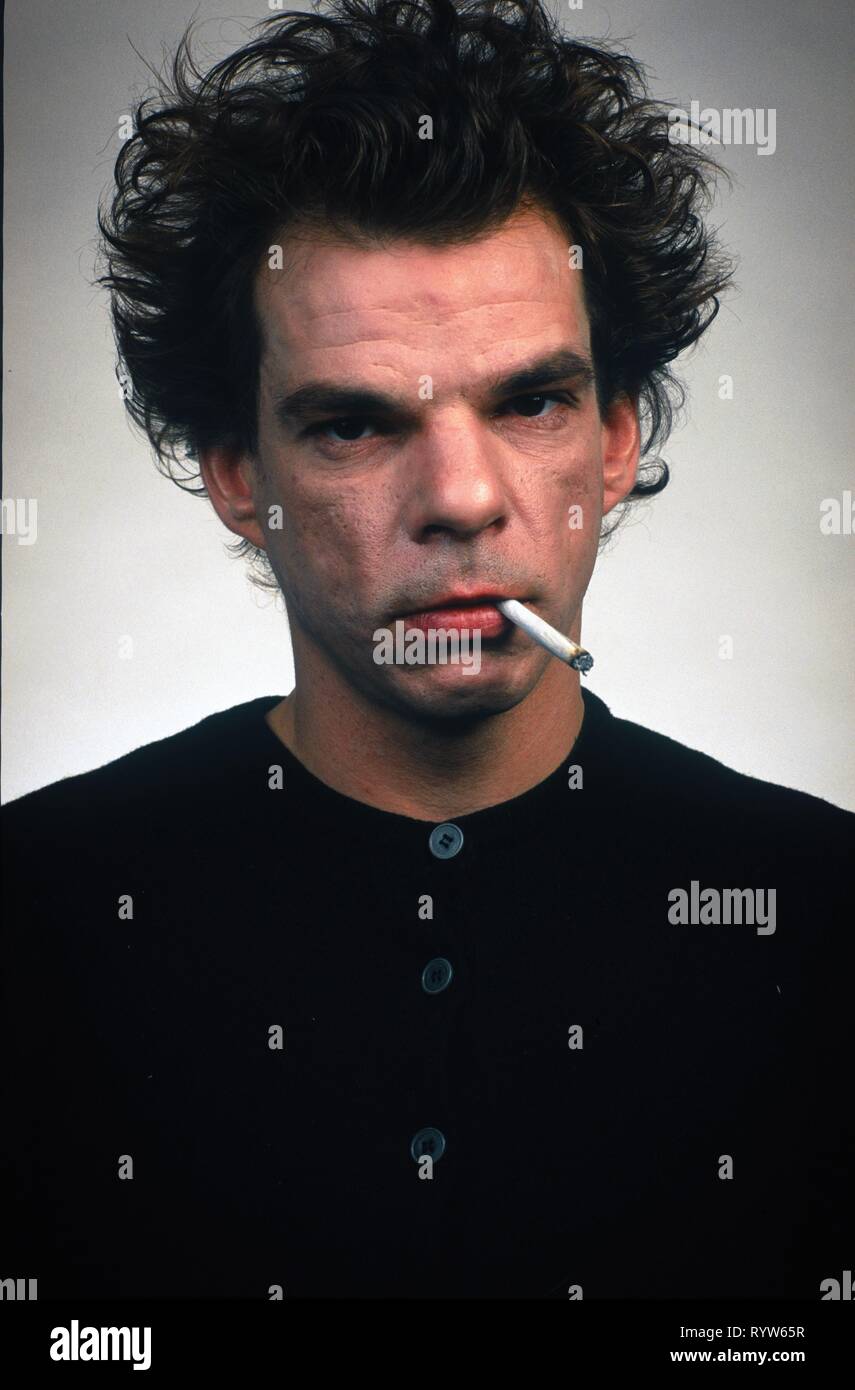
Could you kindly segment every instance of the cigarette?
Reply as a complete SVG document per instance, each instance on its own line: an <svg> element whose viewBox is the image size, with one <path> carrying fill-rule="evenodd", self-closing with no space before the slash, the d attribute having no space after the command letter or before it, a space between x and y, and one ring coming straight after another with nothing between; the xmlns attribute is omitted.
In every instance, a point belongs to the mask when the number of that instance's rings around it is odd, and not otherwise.
<svg viewBox="0 0 855 1390"><path fill-rule="evenodd" d="M521 627L526 633L560 660L584 674L593 667L593 658L588 651L579 646L515 599L497 601L496 606L507 618Z"/></svg>

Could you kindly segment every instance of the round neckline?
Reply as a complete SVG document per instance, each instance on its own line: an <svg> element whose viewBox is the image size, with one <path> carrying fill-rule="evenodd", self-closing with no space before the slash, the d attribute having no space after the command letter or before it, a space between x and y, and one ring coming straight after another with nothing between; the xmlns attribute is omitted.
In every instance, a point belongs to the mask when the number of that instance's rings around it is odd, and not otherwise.
<svg viewBox="0 0 855 1390"><path fill-rule="evenodd" d="M400 833L423 836L434 826L445 822L414 817L377 807L332 787L308 769L270 727L264 717L285 697L277 695L261 697L252 702L259 752L282 765L286 786L298 791L301 813L316 815L326 822L383 835ZM533 786L504 801L462 815L446 818L465 831L466 826L487 833L515 827L539 813L543 806L552 799L558 789L566 800L566 771L570 759L588 766L604 722L613 718L605 702L583 686L583 720L576 737L552 772Z"/></svg>

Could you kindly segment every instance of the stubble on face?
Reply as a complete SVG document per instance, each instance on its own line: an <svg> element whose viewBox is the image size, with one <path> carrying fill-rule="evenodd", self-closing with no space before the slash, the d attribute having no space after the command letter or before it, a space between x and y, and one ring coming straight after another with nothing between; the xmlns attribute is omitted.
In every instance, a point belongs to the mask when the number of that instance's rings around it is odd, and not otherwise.
<svg viewBox="0 0 855 1390"><path fill-rule="evenodd" d="M519 393L530 403L522 413L489 385L564 348L590 359L590 339L580 272L569 265L567 236L551 218L525 213L476 243L439 249L397 242L365 248L349 243L285 239L287 268L258 276L256 301L263 339L259 397L258 513L264 519L271 504L281 507L282 529L265 528L268 553L288 607L298 683L339 700L351 697L417 720L472 720L514 708L544 680L565 682L572 674L517 629L497 644L483 643L477 676L453 666L377 665L372 634L443 594L465 586L517 595L559 629L578 636L580 604L595 560L602 508L601 424L592 384L569 379ZM377 420L343 408L297 417L283 412L281 402L299 389L319 381L383 395L394 405ZM528 412L533 396L546 398L536 421ZM566 389L574 404L558 400Z"/></svg>

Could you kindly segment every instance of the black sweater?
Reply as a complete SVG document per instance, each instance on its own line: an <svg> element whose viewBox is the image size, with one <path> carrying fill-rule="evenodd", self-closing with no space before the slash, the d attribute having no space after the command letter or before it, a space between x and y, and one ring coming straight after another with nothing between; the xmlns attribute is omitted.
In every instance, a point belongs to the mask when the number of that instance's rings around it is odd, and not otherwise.
<svg viewBox="0 0 855 1390"><path fill-rule="evenodd" d="M323 785L281 743L262 718L282 697L261 697L5 807L3 1277L38 1278L39 1296L269 1297L275 1285L288 1297L822 1297L821 1285L853 1266L852 926L844 905L855 817L817 798L738 774L707 756L617 717L587 689L583 729L561 765L534 789L438 831L430 823L372 808Z"/></svg>

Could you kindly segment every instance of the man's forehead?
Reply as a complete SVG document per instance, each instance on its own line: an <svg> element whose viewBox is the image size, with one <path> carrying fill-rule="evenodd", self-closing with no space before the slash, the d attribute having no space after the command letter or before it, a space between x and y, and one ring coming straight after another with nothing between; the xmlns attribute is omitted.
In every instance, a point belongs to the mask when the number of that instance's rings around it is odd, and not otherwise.
<svg viewBox="0 0 855 1390"><path fill-rule="evenodd" d="M581 346L587 337L580 271L571 268L566 235L553 220L529 213L516 216L494 233L463 244L437 247L398 239L368 246L326 238L310 241L303 236L282 239L282 270L262 268L256 284L256 300L267 346L336 348L358 340L406 340L415 332L424 332L426 344L454 324L493 326L504 334L524 312L531 327L560 320L564 330L577 328Z"/></svg>

